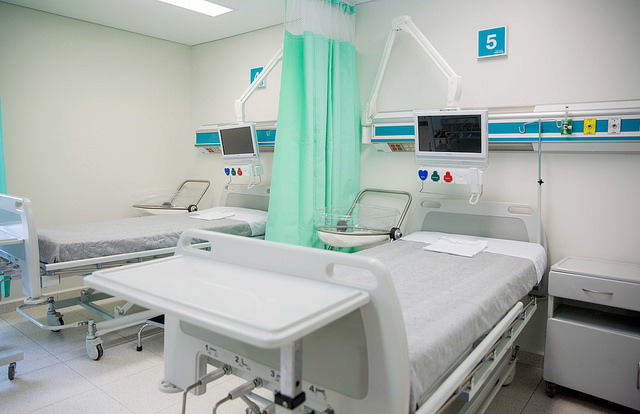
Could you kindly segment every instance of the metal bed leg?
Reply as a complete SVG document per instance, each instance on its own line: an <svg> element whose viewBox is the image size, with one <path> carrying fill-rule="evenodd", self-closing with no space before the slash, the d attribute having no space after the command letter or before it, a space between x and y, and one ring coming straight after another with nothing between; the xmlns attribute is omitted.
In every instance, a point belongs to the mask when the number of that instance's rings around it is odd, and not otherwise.
<svg viewBox="0 0 640 414"><path fill-rule="evenodd" d="M150 323L146 323L142 325L138 331L137 336L137 344L136 351L140 352L141 350L142 352L141 337L142 331L147 327L152 325L148 324Z"/></svg>
<svg viewBox="0 0 640 414"><path fill-rule="evenodd" d="M164 315L159 315L155 317L150 319L149 319L142 325L137 334L137 344L136 351L142 351L141 336L142 332L146 327L151 326L155 326L164 329Z"/></svg>

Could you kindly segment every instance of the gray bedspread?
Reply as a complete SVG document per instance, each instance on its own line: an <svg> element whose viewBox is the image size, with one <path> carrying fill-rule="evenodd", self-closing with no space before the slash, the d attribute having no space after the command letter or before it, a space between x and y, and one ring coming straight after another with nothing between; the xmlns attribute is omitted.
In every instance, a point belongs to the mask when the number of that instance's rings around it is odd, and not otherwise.
<svg viewBox="0 0 640 414"><path fill-rule="evenodd" d="M45 263L56 263L140 251L171 247L175 247L182 232L190 228L195 228L246 236L252 236L250 225L244 221L225 219L205 221L192 219L186 214L175 214L173 215L154 215L82 224L60 226L38 229L38 240L40 260Z"/></svg>
<svg viewBox="0 0 640 414"><path fill-rule="evenodd" d="M411 367L411 412L415 411L416 405L430 388L457 359L482 335L495 325L512 307L516 302L527 294L537 282L535 267L532 261L526 259L485 252L471 258L424 251L424 243L400 240L362 251L356 254L374 257L382 261L390 271L400 302L406 329Z"/></svg>

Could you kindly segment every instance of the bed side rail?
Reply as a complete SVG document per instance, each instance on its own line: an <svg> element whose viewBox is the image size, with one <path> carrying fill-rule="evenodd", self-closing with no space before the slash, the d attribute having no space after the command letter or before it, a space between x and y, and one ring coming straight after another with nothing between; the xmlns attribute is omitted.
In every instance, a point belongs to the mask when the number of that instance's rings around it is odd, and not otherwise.
<svg viewBox="0 0 640 414"><path fill-rule="evenodd" d="M0 194L0 230L5 238L16 238L16 242L0 246L0 256L20 266L22 281L22 290L27 296L26 301L35 302L43 300L40 281L38 244L37 233L33 217L30 200L26 198L21 198Z"/></svg>

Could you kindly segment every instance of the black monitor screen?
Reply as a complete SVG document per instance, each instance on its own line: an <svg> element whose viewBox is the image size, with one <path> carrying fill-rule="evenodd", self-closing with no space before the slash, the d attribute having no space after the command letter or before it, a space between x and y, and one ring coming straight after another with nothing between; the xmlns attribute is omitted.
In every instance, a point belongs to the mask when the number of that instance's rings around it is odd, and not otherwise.
<svg viewBox="0 0 640 414"><path fill-rule="evenodd" d="M480 154L482 151L482 128L481 115L469 114L468 115L426 116L418 116L417 124L418 126L418 151L423 152L438 152L471 153Z"/></svg>
<svg viewBox="0 0 640 414"><path fill-rule="evenodd" d="M221 129L219 130L222 149L224 155L245 155L249 156L257 154L254 145L255 142L252 133L252 128L249 126L242 126L238 127Z"/></svg>

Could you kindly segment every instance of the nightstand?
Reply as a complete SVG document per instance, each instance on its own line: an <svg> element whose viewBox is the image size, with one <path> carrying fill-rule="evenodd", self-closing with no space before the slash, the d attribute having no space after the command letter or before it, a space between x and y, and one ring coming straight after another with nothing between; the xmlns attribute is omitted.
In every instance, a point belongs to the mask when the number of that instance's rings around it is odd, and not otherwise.
<svg viewBox="0 0 640 414"><path fill-rule="evenodd" d="M549 276L549 302L543 375L547 385L547 394L552 398L557 384L605 399L640 411L640 266L636 265L569 257L552 266Z"/></svg>

